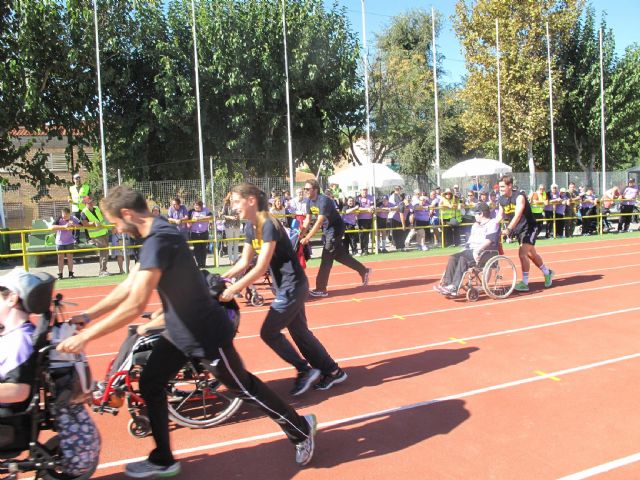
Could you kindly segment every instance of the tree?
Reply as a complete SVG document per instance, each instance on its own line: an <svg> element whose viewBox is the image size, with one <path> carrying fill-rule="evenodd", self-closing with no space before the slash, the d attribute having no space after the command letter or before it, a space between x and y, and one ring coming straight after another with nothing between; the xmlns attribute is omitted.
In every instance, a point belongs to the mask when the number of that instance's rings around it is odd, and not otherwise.
<svg viewBox="0 0 640 480"><path fill-rule="evenodd" d="M534 143L545 135L548 128L548 103L547 58L545 22L548 21L555 49L564 43L582 8L583 0L542 0L531 2L510 2L502 0L479 0L473 4L460 0L456 5L455 28L463 46L468 74L463 96L467 109L463 115L463 123L469 136L468 148L485 148L493 146L497 137L497 84L495 19L499 21L501 86L501 114L504 150L515 152L527 151L527 163L533 181L536 167L533 151ZM553 61L551 70L557 73L558 68ZM561 88L554 76L555 90ZM514 169L521 165L513 164Z"/></svg>

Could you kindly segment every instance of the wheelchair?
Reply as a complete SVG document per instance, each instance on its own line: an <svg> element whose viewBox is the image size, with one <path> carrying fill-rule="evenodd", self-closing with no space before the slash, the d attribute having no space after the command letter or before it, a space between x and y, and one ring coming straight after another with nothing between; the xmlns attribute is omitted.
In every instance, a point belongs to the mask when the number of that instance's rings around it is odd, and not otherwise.
<svg viewBox="0 0 640 480"><path fill-rule="evenodd" d="M3 478L15 480L20 473L35 471L35 479L50 480L80 480L89 479L97 467L98 463L97 455L89 468L79 475L72 474L65 466L68 462L62 454L61 437L58 429L60 425L55 415L56 403L64 394L59 386L55 371L51 366L50 355L56 347L48 341L53 327L59 324L57 316L61 303L62 297L59 293L53 302L54 306L54 314L50 310L53 288L56 279L47 274L40 274L42 283L32 289L27 298L21 298L26 311L42 315L32 336L35 359L35 379L27 408L22 411L0 416L0 475L7 475ZM43 442L40 440L41 432L49 430L59 433Z"/></svg>
<svg viewBox="0 0 640 480"><path fill-rule="evenodd" d="M497 250L486 250L481 253L479 260L476 264L471 266L463 275L457 290L457 295L465 294L467 301L474 302L478 300L482 291L489 297L493 299L505 299L513 292L517 278L517 272L516 267L512 260L504 255L500 255Z"/></svg>
<svg viewBox="0 0 640 480"><path fill-rule="evenodd" d="M242 403L242 400L230 394L225 388L199 361L190 359L180 370L167 386L168 411L170 420L183 427L194 429L200 429L212 427L222 423L234 415ZM95 413L117 415L125 403L128 412L131 417L128 423L128 433L136 438L143 438L151 434L151 427L145 404L139 390L139 381L141 373L148 360L154 344L161 335L162 329L157 329L148 336L138 338L133 345L129 354L122 365L118 365L115 372L110 373L115 359L110 362L102 389L94 395L92 409ZM129 326L129 337L136 334L137 323Z"/></svg>

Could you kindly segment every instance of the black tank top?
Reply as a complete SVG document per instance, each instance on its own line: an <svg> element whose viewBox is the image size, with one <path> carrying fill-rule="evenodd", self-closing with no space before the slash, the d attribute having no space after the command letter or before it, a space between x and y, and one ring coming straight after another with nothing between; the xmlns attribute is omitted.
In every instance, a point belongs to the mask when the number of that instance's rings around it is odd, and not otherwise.
<svg viewBox="0 0 640 480"><path fill-rule="evenodd" d="M523 214L518 223L512 231L512 235L517 235L525 231L528 226L536 226L536 221L533 215L530 204L524 191L517 192L513 192L510 197L501 196L498 201L504 212L504 218L508 223L515 216L517 196L524 196L525 206Z"/></svg>

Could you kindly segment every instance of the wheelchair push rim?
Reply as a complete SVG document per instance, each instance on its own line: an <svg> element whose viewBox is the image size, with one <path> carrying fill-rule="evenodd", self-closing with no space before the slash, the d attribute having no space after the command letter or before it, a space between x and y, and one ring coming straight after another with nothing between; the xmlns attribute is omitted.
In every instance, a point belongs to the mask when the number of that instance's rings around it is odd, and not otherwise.
<svg viewBox="0 0 640 480"><path fill-rule="evenodd" d="M505 299L513 292L517 279L517 270L513 261L509 258L503 255L498 255L488 260L483 269L482 274L482 285L485 292L490 298L497 299Z"/></svg>

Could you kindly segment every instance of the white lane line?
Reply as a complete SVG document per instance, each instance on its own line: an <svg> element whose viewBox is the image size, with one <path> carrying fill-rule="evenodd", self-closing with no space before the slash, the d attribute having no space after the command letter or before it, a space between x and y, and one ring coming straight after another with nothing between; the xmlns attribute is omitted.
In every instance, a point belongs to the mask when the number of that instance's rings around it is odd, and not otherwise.
<svg viewBox="0 0 640 480"><path fill-rule="evenodd" d="M322 428L331 427L369 419L415 409L450 400L463 399L478 395L541 381L546 381L546 377L536 376L530 377L482 388L475 389L408 405L404 405L340 419L320 423L317 427ZM261 440L284 437L284 432L278 431L265 434L247 437L177 450L173 454L178 455L184 455L200 451L213 450L235 445L254 442ZM621 362L640 358L640 353L623 356L548 373L554 376L563 376ZM119 466L136 461L144 460L146 456L109 462L99 465L97 469L104 469Z"/></svg>
<svg viewBox="0 0 640 480"><path fill-rule="evenodd" d="M572 474L560 478L557 480L580 480L592 477L630 464L640 461L640 453L637 453L618 459Z"/></svg>
<svg viewBox="0 0 640 480"><path fill-rule="evenodd" d="M513 334L562 325L600 318L620 314L624 314L635 311L640 311L640 306L631 308L606 312L551 322L510 329L471 336L445 340L432 343L366 354L336 359L336 362L344 362L394 354L403 353L420 350L449 345L458 344L462 341L466 343L476 340ZM288 366L278 368L253 372L257 375L280 372L294 369Z"/></svg>
<svg viewBox="0 0 640 480"><path fill-rule="evenodd" d="M620 287L636 285L640 283L640 281L630 282L583 289L544 294L538 296L532 295L502 300L499 301L499 305L524 301L537 300L537 299L597 291ZM403 314L404 318L452 312L471 309L494 307L496 303L486 302L422 312ZM386 321L399 320L393 316L389 316L350 322L311 327L311 331L359 325ZM393 294L373 297L374 300L413 294L417 292L409 293ZM114 355L118 352L109 352L105 353L87 355L87 358L91 358ZM258 338L259 334L238 336L234 340L242 340ZM640 263L623 267L610 267L613 269L640 266ZM598 269L579 272L572 272L572 274L596 271L601 271L606 269ZM333 303L341 303L350 302L350 300L342 300L344 301L327 302L324 304ZM429 291L425 293L436 293ZM314 305L313 303L306 306Z"/></svg>

